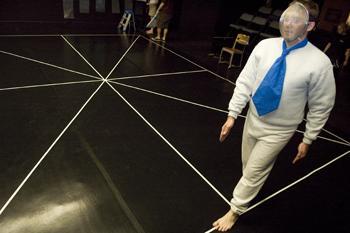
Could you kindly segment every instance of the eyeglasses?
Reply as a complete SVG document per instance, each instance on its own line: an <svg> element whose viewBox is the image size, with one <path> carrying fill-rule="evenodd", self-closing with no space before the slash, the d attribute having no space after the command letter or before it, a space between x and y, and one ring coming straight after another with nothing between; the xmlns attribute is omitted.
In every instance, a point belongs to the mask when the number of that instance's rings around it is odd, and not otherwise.
<svg viewBox="0 0 350 233"><path fill-rule="evenodd" d="M304 19L297 17L281 17L280 19L280 23L283 24L287 23L292 24L307 24L307 21Z"/></svg>

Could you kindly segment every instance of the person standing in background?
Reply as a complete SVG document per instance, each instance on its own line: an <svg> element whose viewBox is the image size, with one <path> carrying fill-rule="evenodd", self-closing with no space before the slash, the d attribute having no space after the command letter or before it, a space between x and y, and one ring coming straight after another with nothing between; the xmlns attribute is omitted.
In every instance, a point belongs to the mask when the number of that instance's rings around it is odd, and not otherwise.
<svg viewBox="0 0 350 233"><path fill-rule="evenodd" d="M336 70L342 69L344 67L348 65L349 56L350 44L350 36L348 32L348 26L344 23L340 23L337 27L336 31L324 49L324 53L326 53L330 58L335 69Z"/></svg>
<svg viewBox="0 0 350 233"><path fill-rule="evenodd" d="M158 3L158 0L149 0L148 4L147 2L148 8L148 14L151 20L152 20L152 18L156 15ZM153 25L155 24L151 23L150 29L146 31L146 34L149 35L153 35L154 33L154 29Z"/></svg>
<svg viewBox="0 0 350 233"><path fill-rule="evenodd" d="M161 0L160 4L157 11L159 11L159 15L157 21L157 33L156 37L152 38L152 39L156 41L160 41L164 42L166 41L168 32L169 24L173 16L174 10L174 0ZM163 35L162 33L163 30Z"/></svg>

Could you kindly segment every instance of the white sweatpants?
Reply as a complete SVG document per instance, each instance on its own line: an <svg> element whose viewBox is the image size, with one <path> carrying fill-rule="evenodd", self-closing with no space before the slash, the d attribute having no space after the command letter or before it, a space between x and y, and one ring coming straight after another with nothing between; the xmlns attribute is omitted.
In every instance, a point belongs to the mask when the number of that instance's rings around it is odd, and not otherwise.
<svg viewBox="0 0 350 233"><path fill-rule="evenodd" d="M248 112L246 121L244 127L242 142L242 168L243 174L233 192L233 197L231 200L231 209L238 214L242 214L248 207L251 200L257 195L267 178L279 153L288 142L295 132L295 127L286 129L282 127L258 127L255 123L257 119L253 119L249 112ZM257 125L261 126L261 122Z"/></svg>

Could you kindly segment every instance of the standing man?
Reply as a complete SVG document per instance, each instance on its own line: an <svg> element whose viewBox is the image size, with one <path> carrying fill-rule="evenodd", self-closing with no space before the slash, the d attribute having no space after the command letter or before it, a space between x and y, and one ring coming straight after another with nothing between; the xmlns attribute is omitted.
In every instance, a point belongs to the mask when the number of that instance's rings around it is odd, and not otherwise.
<svg viewBox="0 0 350 233"><path fill-rule="evenodd" d="M348 51L350 47L350 36L348 32L348 27L345 22L338 24L336 32L332 36L332 37L331 41L327 43L327 44L323 52L327 54L330 58L332 62L335 69L339 70L344 67L347 66L349 57L347 55Z"/></svg>
<svg viewBox="0 0 350 233"><path fill-rule="evenodd" d="M243 174L233 192L230 210L222 217L212 224L219 231L226 231L232 228L240 214L244 213L248 207L251 200L256 196L266 180L272 168L278 154L288 142L303 119L306 103L308 104L307 121L304 136L298 147L298 152L292 163L294 163L305 157L312 142L317 136L327 121L335 99L335 85L332 64L326 55L307 40L307 34L314 28L316 19L318 15L318 5L312 1L305 1L299 0L291 3L289 7L285 10L280 19L280 31L283 38L274 38L263 40L255 47L237 80L234 92L229 104L229 113L226 121L222 127L220 137L221 142L225 140L233 126L237 117L249 101L249 109L245 123L242 141L242 162Z"/></svg>

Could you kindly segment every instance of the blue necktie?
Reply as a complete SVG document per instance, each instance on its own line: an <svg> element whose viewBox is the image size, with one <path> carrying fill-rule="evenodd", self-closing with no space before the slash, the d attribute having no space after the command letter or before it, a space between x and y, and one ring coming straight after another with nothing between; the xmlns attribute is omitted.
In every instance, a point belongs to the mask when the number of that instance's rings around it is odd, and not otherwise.
<svg viewBox="0 0 350 233"><path fill-rule="evenodd" d="M284 80L286 71L286 56L293 50L304 47L308 43L307 39L304 40L295 45L291 47L287 48L285 41L283 41L283 50L282 55L278 58L276 60L269 70L252 98L255 106L260 117L267 114L277 109L279 105L282 93Z"/></svg>

